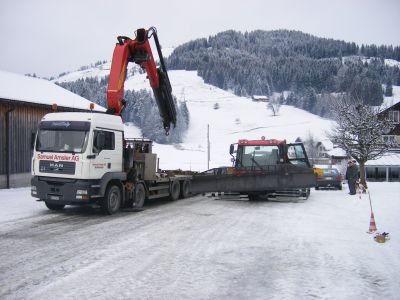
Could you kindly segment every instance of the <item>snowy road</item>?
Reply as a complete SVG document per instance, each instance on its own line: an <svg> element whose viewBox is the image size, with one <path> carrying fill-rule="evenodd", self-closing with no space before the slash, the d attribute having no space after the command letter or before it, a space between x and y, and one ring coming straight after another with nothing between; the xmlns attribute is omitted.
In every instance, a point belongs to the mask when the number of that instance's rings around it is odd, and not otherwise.
<svg viewBox="0 0 400 300"><path fill-rule="evenodd" d="M362 199L348 195L346 191L313 191L308 201L292 202L252 202L236 200L219 200L200 196L175 202L161 201L148 206L141 212L123 212L114 216L104 216L96 209L67 207L63 212L56 213L46 210L44 204L35 202L29 195L29 189L0 190L0 202L4 210L0 213L0 299L7 299L385 299L400 299L400 243L398 238L400 225L400 183L370 184L370 187L378 229L390 232L393 238L385 244L377 244L367 232L369 225L369 205L365 194Z"/></svg>

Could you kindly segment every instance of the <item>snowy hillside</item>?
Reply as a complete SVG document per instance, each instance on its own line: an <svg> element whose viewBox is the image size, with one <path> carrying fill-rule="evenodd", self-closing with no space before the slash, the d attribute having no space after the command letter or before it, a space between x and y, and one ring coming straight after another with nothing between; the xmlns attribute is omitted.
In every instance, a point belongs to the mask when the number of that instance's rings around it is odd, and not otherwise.
<svg viewBox="0 0 400 300"><path fill-rule="evenodd" d="M268 139L285 139L291 143L298 137L305 138L311 134L322 140L326 138L326 134L334 122L319 117L300 109L285 105L281 106L278 116L273 116L265 102L255 102L248 98L240 97L226 91L204 83L203 79L197 75L197 71L168 71L174 94L179 101L186 101L190 116L190 122L189 129L182 144L170 145L155 144L154 151L160 159L160 169L175 169L179 168L187 170L202 171L207 169L207 125L209 125L210 147L210 168L231 165L229 151L229 145L236 142L240 139L258 139L264 136ZM128 77L125 83L125 90L138 90L142 89L151 90L146 74L140 72L137 66L133 64L128 64ZM106 63L97 67L70 73L55 80L61 82L74 81L80 78L93 77L101 78L109 73L110 63ZM140 130L131 124L126 127L126 137L141 137ZM217 103L219 108L215 109Z"/></svg>
<svg viewBox="0 0 400 300"><path fill-rule="evenodd" d="M175 96L181 101L186 100L190 115L190 126L183 143L175 146L155 144L154 150L160 159L160 167L164 169L173 169L178 168L196 170L207 170L207 124L209 124L210 132L210 151L211 155L210 168L215 167L230 165L229 145L236 142L240 139L258 139L262 136L268 138L286 139L293 142L297 137L307 137L309 133L322 138L331 127L332 121L326 120L302 110L289 106L282 106L279 115L274 117L263 102L253 102L250 98L238 97L228 92L207 84L193 71L170 71L169 75ZM145 74L132 76L125 83L126 89L150 89ZM133 127L128 127L126 134L132 137L130 131ZM171 160L170 157L179 157L179 160ZM217 102L220 109L213 109Z"/></svg>
<svg viewBox="0 0 400 300"><path fill-rule="evenodd" d="M75 81L79 79L82 79L94 77L99 79L109 75L111 67L111 60L96 66L91 66L79 71L70 72L52 80L54 82L66 82ZM137 73L141 72L141 68L136 64L130 63L127 67L127 77L129 78L133 73ZM166 58L173 52L174 48L172 47L162 48L163 57ZM157 62L157 57L156 60Z"/></svg>
<svg viewBox="0 0 400 300"><path fill-rule="evenodd" d="M215 167L230 165L229 145L236 142L240 139L259 139L262 135L267 138L286 139L293 142L297 137L306 138L311 134L320 140L324 140L333 122L322 118L291 106L282 106L278 116L273 117L271 111L267 109L265 102L253 102L250 98L240 97L211 85L205 84L202 78L198 76L196 71L185 71L169 71L169 75L173 89L173 93L179 101L186 101L190 116L190 126L183 143L176 145L167 145L155 144L154 150L160 159L160 167L164 169L174 169L179 168L200 171L207 169L207 124L210 129L210 168ZM74 81L81 78L94 77L99 79L109 74L111 64L107 63L94 67L64 75L55 80L61 82ZM145 89L151 91L150 85L146 76L137 65L130 63L128 67L127 78L125 85L126 90L137 90ZM387 107L397 103L400 98L400 87L393 85L393 97L385 97L383 105ZM141 137L140 129L131 124L126 129L126 136L131 137ZM164 56L168 56L173 49L164 50ZM172 160L171 157L179 157L179 160Z"/></svg>

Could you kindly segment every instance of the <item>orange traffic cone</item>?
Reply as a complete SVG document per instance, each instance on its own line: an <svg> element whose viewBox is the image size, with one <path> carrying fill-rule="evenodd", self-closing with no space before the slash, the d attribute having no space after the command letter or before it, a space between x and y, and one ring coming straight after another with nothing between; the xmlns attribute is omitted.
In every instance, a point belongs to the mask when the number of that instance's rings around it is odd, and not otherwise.
<svg viewBox="0 0 400 300"><path fill-rule="evenodd" d="M373 212L371 210L371 215L369 229L368 233L370 233L370 234L375 232L376 230L377 232L377 229L375 221Z"/></svg>

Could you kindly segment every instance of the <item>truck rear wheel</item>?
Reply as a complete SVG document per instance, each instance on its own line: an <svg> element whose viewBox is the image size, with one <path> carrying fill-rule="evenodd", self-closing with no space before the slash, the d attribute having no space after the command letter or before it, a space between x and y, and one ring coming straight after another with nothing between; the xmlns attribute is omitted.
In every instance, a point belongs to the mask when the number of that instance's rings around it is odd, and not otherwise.
<svg viewBox="0 0 400 300"><path fill-rule="evenodd" d="M51 210L62 210L65 206L66 205L60 204L55 204L47 202L45 202L46 207Z"/></svg>
<svg viewBox="0 0 400 300"><path fill-rule="evenodd" d="M181 187L180 196L182 199L186 198L190 196L190 181L188 180L184 180L182 183Z"/></svg>
<svg viewBox="0 0 400 300"><path fill-rule="evenodd" d="M120 188L116 185L111 185L107 187L106 192L102 201L101 205L102 209L105 214L111 215L115 213L120 209L121 201L121 192Z"/></svg>
<svg viewBox="0 0 400 300"><path fill-rule="evenodd" d="M179 181L173 181L171 182L170 191L170 199L174 201L179 199L180 193L180 186Z"/></svg>
<svg viewBox="0 0 400 300"><path fill-rule="evenodd" d="M145 189L142 183L137 183L134 192L134 197L132 207L135 208L142 208L144 204L145 198Z"/></svg>

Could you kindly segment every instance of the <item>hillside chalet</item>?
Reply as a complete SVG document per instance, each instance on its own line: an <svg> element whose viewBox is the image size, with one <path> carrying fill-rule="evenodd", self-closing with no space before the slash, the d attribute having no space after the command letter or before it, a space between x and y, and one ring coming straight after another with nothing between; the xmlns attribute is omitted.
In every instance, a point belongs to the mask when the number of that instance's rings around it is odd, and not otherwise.
<svg viewBox="0 0 400 300"><path fill-rule="evenodd" d="M386 116L393 121L395 127L382 136L382 141L390 141L397 145L396 147L380 158L376 160L371 160L366 163L366 172L367 180L372 181L400 181L400 102L391 106L382 112L381 114Z"/></svg>

